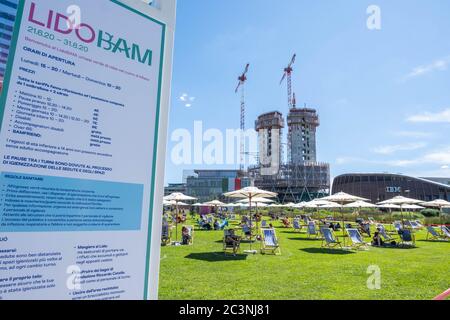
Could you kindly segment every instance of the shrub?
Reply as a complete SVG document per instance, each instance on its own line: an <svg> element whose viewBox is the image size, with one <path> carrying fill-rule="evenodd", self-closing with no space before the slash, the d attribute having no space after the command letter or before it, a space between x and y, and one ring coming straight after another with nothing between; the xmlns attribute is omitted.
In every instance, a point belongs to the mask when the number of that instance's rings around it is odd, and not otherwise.
<svg viewBox="0 0 450 320"><path fill-rule="evenodd" d="M421 211L421 214L426 217L439 217L440 212L438 211L440 210L432 209L425 209Z"/></svg>

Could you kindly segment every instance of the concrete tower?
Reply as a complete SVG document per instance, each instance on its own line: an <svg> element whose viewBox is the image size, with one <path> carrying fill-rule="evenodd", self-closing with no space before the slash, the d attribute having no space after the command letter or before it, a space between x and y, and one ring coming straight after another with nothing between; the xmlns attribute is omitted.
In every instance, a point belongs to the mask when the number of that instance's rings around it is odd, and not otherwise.
<svg viewBox="0 0 450 320"><path fill-rule="evenodd" d="M261 174L266 175L273 175L278 174L282 161L282 130L284 127L284 122L283 115L279 112L274 111L260 115L255 123L255 129L258 133L259 153L259 160L261 168Z"/></svg>
<svg viewBox="0 0 450 320"><path fill-rule="evenodd" d="M289 133L288 138L291 141L288 141L290 159L287 160L294 165L317 161L316 146L316 128L320 125L319 118L315 109L306 108L299 108L301 109L293 108L291 109L287 119Z"/></svg>

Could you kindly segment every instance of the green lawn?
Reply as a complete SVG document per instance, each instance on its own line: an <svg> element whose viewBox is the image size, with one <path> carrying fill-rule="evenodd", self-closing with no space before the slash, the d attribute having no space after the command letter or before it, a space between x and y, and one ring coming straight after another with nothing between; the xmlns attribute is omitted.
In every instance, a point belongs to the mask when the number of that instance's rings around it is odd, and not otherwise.
<svg viewBox="0 0 450 320"><path fill-rule="evenodd" d="M299 233L275 223L282 251L282 256L264 255L259 254L251 255L225 256L222 251L222 241L223 231L195 231L194 246L162 247L160 275L160 299L231 299L240 300L267 299L271 300L302 299L431 299L450 287L450 242L437 242L425 241L426 231L419 232L416 236L416 248L407 249L370 247L368 251L346 251L321 249L321 240L309 240L305 233ZM381 290L371 290L367 289L367 267L375 264L381 268ZM249 248L249 244L244 243L240 246L244 250ZM253 245L259 249L259 242Z"/></svg>

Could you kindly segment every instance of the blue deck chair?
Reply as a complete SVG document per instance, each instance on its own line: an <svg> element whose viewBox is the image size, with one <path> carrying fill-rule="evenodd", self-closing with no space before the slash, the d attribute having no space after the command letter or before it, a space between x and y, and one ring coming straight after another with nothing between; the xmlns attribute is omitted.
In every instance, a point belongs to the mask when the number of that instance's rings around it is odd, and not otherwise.
<svg viewBox="0 0 450 320"><path fill-rule="evenodd" d="M414 221L420 228L424 228L424 226L421 222L420 220L416 220Z"/></svg>
<svg viewBox="0 0 450 320"><path fill-rule="evenodd" d="M336 237L333 230L329 228L324 227L320 229L323 236L321 247L333 248L337 246L338 246L341 248L342 248L341 243Z"/></svg>
<svg viewBox="0 0 450 320"><path fill-rule="evenodd" d="M312 237L310 236L315 236L317 238L319 237L319 233L316 228L315 222L314 221L310 221L308 224L307 231L308 238Z"/></svg>
<svg viewBox="0 0 450 320"><path fill-rule="evenodd" d="M169 225L170 224L163 224L162 227L161 241L162 245L167 245L171 243L171 229Z"/></svg>
<svg viewBox="0 0 450 320"><path fill-rule="evenodd" d="M219 228L220 230L224 230L225 228L229 226L229 221L226 219L222 221L223 222L219 224Z"/></svg>
<svg viewBox="0 0 450 320"><path fill-rule="evenodd" d="M278 241L275 230L273 229L262 229L261 246L261 252L262 254L269 253L277 255L281 255L281 250Z"/></svg>
<svg viewBox="0 0 450 320"><path fill-rule="evenodd" d="M391 242L395 240L393 237L388 234L384 226L385 225L379 224L377 225L377 229L380 235L383 237L384 241L389 242Z"/></svg>
<svg viewBox="0 0 450 320"><path fill-rule="evenodd" d="M267 222L266 220L262 220L261 223L261 228L267 228L268 227Z"/></svg>
<svg viewBox="0 0 450 320"><path fill-rule="evenodd" d="M394 221L394 225L393 223L395 229L396 229L397 232L400 232L403 228L402 223L397 221L395 223Z"/></svg>
<svg viewBox="0 0 450 320"><path fill-rule="evenodd" d="M449 231L448 227L444 226L441 226L441 230L444 237L444 238L449 239L450 239L450 229Z"/></svg>
<svg viewBox="0 0 450 320"><path fill-rule="evenodd" d="M353 229L349 228L351 229L346 229L346 231L350 239L352 244L351 245L352 248L358 249L363 247L366 248L368 247L367 243L365 243L363 238L357 229Z"/></svg>
<svg viewBox="0 0 450 320"><path fill-rule="evenodd" d="M402 246L415 246L415 237L411 230L407 229L402 229L399 231L400 241L399 245Z"/></svg>
<svg viewBox="0 0 450 320"><path fill-rule="evenodd" d="M439 233L433 226L427 226L427 233L426 240L444 240L444 237L440 234Z"/></svg>
<svg viewBox="0 0 450 320"><path fill-rule="evenodd" d="M303 228L302 227L300 223L300 220L298 219L294 219L293 224L294 231L299 231Z"/></svg>

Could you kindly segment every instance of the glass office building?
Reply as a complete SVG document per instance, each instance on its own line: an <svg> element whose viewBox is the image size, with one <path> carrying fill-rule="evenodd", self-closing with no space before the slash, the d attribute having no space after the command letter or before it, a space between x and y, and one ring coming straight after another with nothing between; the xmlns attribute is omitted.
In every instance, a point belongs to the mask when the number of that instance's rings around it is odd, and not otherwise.
<svg viewBox="0 0 450 320"><path fill-rule="evenodd" d="M450 201L450 178L418 178L395 174L345 174L335 178L332 187L333 194L341 191L365 198L369 199L374 203L380 202L398 196L404 196L425 201L430 201L438 199L442 199Z"/></svg>

